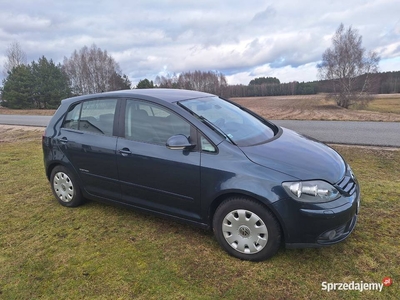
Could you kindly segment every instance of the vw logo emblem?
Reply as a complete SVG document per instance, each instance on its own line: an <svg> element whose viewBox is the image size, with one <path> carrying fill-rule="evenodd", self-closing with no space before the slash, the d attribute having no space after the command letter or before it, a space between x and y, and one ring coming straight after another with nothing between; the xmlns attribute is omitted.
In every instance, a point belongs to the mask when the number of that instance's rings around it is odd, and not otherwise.
<svg viewBox="0 0 400 300"><path fill-rule="evenodd" d="M249 237L251 233L250 229L246 226L243 225L239 227L238 232L239 230L239 235L244 238L248 238Z"/></svg>

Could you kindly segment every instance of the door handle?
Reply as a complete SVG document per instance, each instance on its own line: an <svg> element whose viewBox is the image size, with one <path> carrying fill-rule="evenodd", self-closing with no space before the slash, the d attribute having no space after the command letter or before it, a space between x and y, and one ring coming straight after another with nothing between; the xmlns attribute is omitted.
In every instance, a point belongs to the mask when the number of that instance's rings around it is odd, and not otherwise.
<svg viewBox="0 0 400 300"><path fill-rule="evenodd" d="M66 144L68 141L69 140L65 137L64 137L59 140L62 144Z"/></svg>
<svg viewBox="0 0 400 300"><path fill-rule="evenodd" d="M132 154L132 152L128 149L130 148L122 148L124 149L120 149L119 151L122 156L126 156Z"/></svg>

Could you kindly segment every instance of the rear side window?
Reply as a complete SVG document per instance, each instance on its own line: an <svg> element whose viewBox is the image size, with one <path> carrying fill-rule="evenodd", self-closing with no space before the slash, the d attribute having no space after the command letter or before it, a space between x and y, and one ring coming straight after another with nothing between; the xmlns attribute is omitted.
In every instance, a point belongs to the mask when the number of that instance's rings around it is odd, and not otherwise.
<svg viewBox="0 0 400 300"><path fill-rule="evenodd" d="M70 108L64 121L63 127L82 131L91 132L111 136L113 132L113 128L115 112L117 101L116 99L103 99L101 100L92 100L83 102L76 105Z"/></svg>

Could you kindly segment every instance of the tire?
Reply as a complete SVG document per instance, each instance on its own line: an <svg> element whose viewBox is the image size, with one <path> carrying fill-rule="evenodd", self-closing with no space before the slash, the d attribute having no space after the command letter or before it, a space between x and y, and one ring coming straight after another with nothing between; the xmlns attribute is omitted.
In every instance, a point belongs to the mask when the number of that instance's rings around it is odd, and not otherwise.
<svg viewBox="0 0 400 300"><path fill-rule="evenodd" d="M81 205L83 202L83 197L79 186L72 173L66 168L62 166L57 166L52 170L50 180L52 192L60 204L67 207L75 207Z"/></svg>
<svg viewBox="0 0 400 300"><path fill-rule="evenodd" d="M214 214L213 223L213 228L216 238L221 246L225 250L231 255L240 259L254 261L259 261L267 259L275 255L279 248L281 243L281 230L278 222L272 213L262 204L250 199L242 198L230 198L221 203Z"/></svg>

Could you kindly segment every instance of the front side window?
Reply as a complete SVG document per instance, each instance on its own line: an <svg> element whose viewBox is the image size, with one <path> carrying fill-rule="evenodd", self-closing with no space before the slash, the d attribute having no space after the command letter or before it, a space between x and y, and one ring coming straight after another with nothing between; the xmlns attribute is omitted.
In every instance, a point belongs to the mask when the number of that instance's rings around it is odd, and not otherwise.
<svg viewBox="0 0 400 300"><path fill-rule="evenodd" d="M196 116L202 121L223 135L229 140L239 146L248 146L266 142L275 136L273 129L252 115L233 104L218 97L205 97L207 98L202 98L180 101L179 104Z"/></svg>
<svg viewBox="0 0 400 300"><path fill-rule="evenodd" d="M64 121L63 127L83 131L96 133L111 136L113 133L113 128L115 112L117 101L116 99L105 99L100 100L92 100L83 102L71 107Z"/></svg>
<svg viewBox="0 0 400 300"><path fill-rule="evenodd" d="M181 117L168 109L159 105L152 103L136 100L128 100L127 103L125 115L125 137L132 140L161 145L166 145L167 139L174 135L182 134L189 138L190 138L190 124Z"/></svg>

